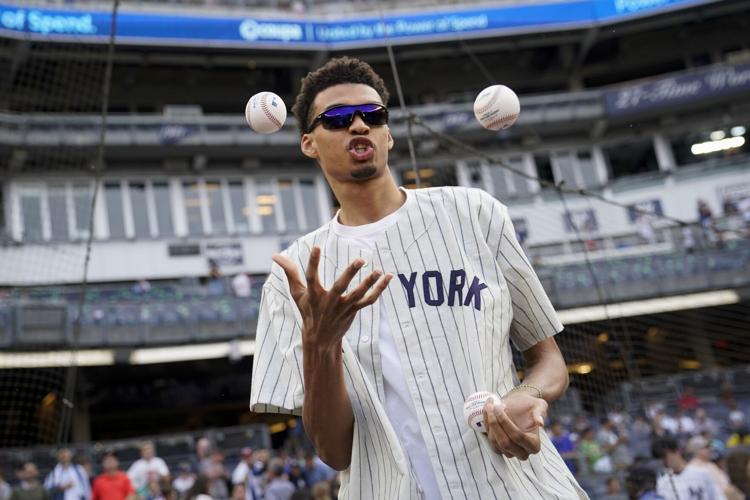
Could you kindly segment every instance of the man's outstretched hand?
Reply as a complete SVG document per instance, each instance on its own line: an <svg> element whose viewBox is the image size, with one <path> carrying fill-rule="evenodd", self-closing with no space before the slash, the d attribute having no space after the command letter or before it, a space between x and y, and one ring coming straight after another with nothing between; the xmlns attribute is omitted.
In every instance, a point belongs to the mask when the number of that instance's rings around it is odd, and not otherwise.
<svg viewBox="0 0 750 500"><path fill-rule="evenodd" d="M365 264L365 260L357 259L351 263L328 290L321 285L318 274L321 251L319 247L314 246L311 251L304 281L302 280L295 264L283 255L275 255L271 258L284 270L288 280L291 294L299 310L303 320L302 335L303 345L327 350L339 347L341 341L351 325L358 311L372 304L378 299L393 277L391 273L383 275L382 271L375 270L362 280L360 284L349 293L345 292L353 278Z"/></svg>

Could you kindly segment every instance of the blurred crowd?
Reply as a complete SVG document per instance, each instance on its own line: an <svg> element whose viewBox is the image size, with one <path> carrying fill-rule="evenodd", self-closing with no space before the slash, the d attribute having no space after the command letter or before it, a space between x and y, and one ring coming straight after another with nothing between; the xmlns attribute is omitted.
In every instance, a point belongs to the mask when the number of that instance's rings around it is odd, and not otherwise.
<svg viewBox="0 0 750 500"><path fill-rule="evenodd" d="M315 454L301 452L293 454L280 450L242 448L238 458L233 461L227 460L223 451L214 446L208 438L196 440L194 455L171 470L163 459L157 456L153 442L143 442L140 447L140 458L124 468L115 452L106 449L100 456L100 464L94 465L85 456L76 461L71 449L60 449L57 454L57 463L43 479L36 465L31 462L24 463L16 471L15 484L0 475L0 500L262 500L333 500L337 498L339 485L336 472L325 464Z"/></svg>
<svg viewBox="0 0 750 500"><path fill-rule="evenodd" d="M592 497L607 500L750 500L750 420L738 401L731 397L724 399L713 413L723 416L717 419L709 415L691 388L687 387L674 407L668 409L663 401L648 403L642 413L633 417L617 406L597 422L584 415L553 421L549 427L549 434L552 442Z"/></svg>

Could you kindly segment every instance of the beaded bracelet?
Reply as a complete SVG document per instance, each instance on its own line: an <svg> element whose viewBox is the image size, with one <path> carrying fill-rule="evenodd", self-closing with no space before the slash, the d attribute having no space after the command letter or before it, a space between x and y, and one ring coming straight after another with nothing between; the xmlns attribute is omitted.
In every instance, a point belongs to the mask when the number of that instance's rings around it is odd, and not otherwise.
<svg viewBox="0 0 750 500"><path fill-rule="evenodd" d="M533 385L527 384L521 384L519 385L514 387L514 388L507 392L505 396L509 395L511 393L521 389L530 389L537 392L537 397L541 399L543 399L543 394L541 390L537 387Z"/></svg>

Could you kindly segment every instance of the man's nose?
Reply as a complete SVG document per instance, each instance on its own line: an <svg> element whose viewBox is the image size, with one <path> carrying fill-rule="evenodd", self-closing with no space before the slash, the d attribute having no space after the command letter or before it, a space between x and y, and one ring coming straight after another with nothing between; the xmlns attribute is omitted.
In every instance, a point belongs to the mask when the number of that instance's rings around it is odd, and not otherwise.
<svg viewBox="0 0 750 500"><path fill-rule="evenodd" d="M364 120L360 112L356 112L349 127L350 131L360 133L364 133L368 132L370 128Z"/></svg>

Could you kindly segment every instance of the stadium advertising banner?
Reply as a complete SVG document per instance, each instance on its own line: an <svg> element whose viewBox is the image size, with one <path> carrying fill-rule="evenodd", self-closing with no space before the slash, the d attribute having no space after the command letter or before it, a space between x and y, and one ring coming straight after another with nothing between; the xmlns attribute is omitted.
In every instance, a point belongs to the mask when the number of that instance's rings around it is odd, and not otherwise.
<svg viewBox="0 0 750 500"><path fill-rule="evenodd" d="M182 15L121 10L117 18L117 36L120 43L160 45L198 45L286 48L331 49L365 47L387 43L415 43L526 32L533 32L591 26L660 13L671 9L688 7L718 0L566 0L558 2L499 6L479 9L454 9L431 12L337 19L304 17L282 19L211 15ZM111 16L110 11L46 9L0 4L0 35L23 38L103 42L110 36Z"/></svg>
<svg viewBox="0 0 750 500"><path fill-rule="evenodd" d="M636 113L656 111L664 108L687 104L691 102L705 102L713 98L726 97L737 93L750 91L750 64L717 66L687 74L617 88L604 92L604 101L606 114L611 117L625 116Z"/></svg>

